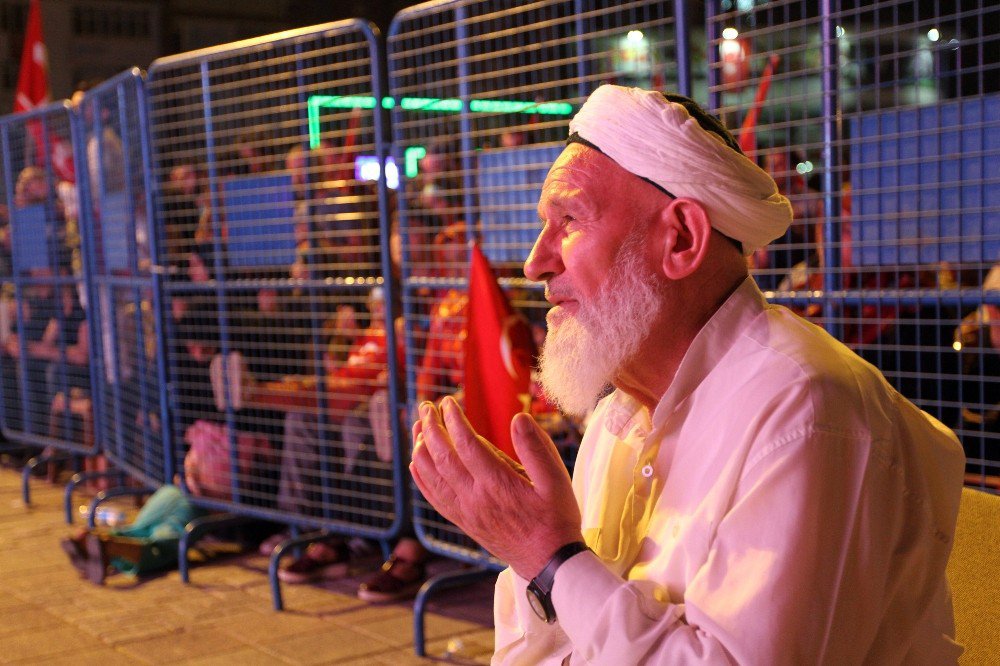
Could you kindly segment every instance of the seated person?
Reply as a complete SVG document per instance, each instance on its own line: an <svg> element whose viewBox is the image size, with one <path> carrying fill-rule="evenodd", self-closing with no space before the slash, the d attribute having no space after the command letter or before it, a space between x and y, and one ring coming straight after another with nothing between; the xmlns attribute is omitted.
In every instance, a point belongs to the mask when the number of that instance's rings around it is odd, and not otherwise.
<svg viewBox="0 0 1000 666"><path fill-rule="evenodd" d="M169 300L170 308L170 324L174 333L170 341L171 374L170 381L174 388L176 399L174 421L177 432L184 433L195 421L208 415L213 395L209 375L209 365L219 346L218 315L219 307L215 294L207 291L201 292L181 293L173 294ZM195 283L205 283L209 278L203 256L197 253L189 253L186 258L187 269L180 278Z"/></svg>
<svg viewBox="0 0 1000 666"><path fill-rule="evenodd" d="M47 369L48 392L54 396L50 405L49 422L49 436L75 440L76 435L73 431L79 421L84 446L90 447L93 443L93 424L89 369L90 356L89 345L89 328L85 313L72 286L61 286L60 290L62 306L61 321L54 317L50 322L51 336L48 330L42 340L45 344L44 351L52 359ZM103 469L103 461L88 462L88 470ZM75 422L67 428L72 432L66 432L60 428L68 421ZM50 466L50 480L53 480L54 466Z"/></svg>
<svg viewBox="0 0 1000 666"><path fill-rule="evenodd" d="M177 487L165 484L154 493L138 513L134 522L124 527L81 529L72 536L61 541L61 545L72 563L84 577L96 584L102 584L110 570L133 576L171 568L177 564L179 540L187 524L196 517L196 510Z"/></svg>
<svg viewBox="0 0 1000 666"><path fill-rule="evenodd" d="M319 380L314 376L298 375L258 383L239 353L233 353L227 360L229 399L233 406L285 410L283 443L277 504L279 509L298 515L315 515L322 491L326 484L320 477L349 473L358 451L345 446L344 434L356 410L367 407L367 399L386 384L387 353L383 291L377 286L369 296L369 325L357 334L344 360L338 360L336 350L329 350L324 357L325 377ZM350 553L346 543L337 538L310 544L303 556L278 573L284 582L298 583L323 578L337 578L346 573ZM218 403L225 404L227 396L220 380L213 385ZM332 457L325 451L330 438L335 439L341 455ZM327 471L319 471L324 459L332 463ZM325 419L319 419L321 402Z"/></svg>
<svg viewBox="0 0 1000 666"><path fill-rule="evenodd" d="M971 481L978 482L983 474L1000 478L1000 379L1000 305L984 304L965 317L954 333L955 345L961 356L961 395L962 403L959 434L967 457L966 472L975 476ZM983 291L1000 291L1000 263L989 271L983 283Z"/></svg>

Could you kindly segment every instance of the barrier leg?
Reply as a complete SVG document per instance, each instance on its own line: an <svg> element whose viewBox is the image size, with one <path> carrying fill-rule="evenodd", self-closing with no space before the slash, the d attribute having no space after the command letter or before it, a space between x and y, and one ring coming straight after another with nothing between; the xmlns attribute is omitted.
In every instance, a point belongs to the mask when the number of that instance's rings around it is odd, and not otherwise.
<svg viewBox="0 0 1000 666"><path fill-rule="evenodd" d="M29 483L30 477L34 471L38 466L59 460L66 460L67 456L59 456L53 453L49 453L43 452L43 453L30 459L26 464L22 472L22 496L25 506L30 505L30 488Z"/></svg>
<svg viewBox="0 0 1000 666"><path fill-rule="evenodd" d="M216 514L195 519L188 524L179 541L178 548L178 566L181 579L184 584L189 583L189 568L188 551L201 537L214 530L244 524L251 521L250 517L231 514Z"/></svg>
<svg viewBox="0 0 1000 666"><path fill-rule="evenodd" d="M416 655L422 657L426 656L424 616L429 598L437 591L474 583L496 573L488 569L478 568L471 570L448 571L435 576L426 581L417 594L414 605L414 647Z"/></svg>
<svg viewBox="0 0 1000 666"><path fill-rule="evenodd" d="M327 538L331 535L326 532L311 532L301 536L296 536L298 530L295 526L290 529L292 536L278 545L272 552L269 562L268 571L268 577L271 588L274 611L283 611L284 607L278 572L280 561L287 551L297 552L302 546Z"/></svg>
<svg viewBox="0 0 1000 666"><path fill-rule="evenodd" d="M88 513L87 527L92 530L96 525L96 521L95 517L99 505L109 499L116 497L151 495L156 491L156 488L149 487L137 488L122 488L114 488L99 492L91 501Z"/></svg>
<svg viewBox="0 0 1000 666"><path fill-rule="evenodd" d="M73 524L74 520L74 513L72 509L72 495L77 486L90 480L97 478L105 478L118 477L118 484L124 484L125 475L122 471L112 470L113 471L91 472L78 472L71 477L70 481L67 483L64 495L64 507L66 520L67 524Z"/></svg>

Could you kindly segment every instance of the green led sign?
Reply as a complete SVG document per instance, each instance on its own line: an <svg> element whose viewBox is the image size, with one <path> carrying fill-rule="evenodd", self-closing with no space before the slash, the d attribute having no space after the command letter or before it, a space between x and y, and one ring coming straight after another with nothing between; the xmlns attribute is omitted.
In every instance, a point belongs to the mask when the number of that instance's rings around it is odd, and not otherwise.
<svg viewBox="0 0 1000 666"><path fill-rule="evenodd" d="M320 119L321 109L374 109L376 105L376 98L369 96L349 96L313 95L307 99L307 117L310 149L314 149L320 147ZM554 115L569 116L574 110L570 103L503 100L476 100L469 101L469 111L475 113L518 113L534 115ZM463 101L456 98L429 98L403 97L398 102L399 108L406 111L423 112L456 113L463 111ZM410 146L404 150L404 172L407 178L415 178L418 172L418 163L426 154L426 148L422 146ZM391 97L383 97L380 102L383 109L394 109L398 101Z"/></svg>
<svg viewBox="0 0 1000 666"><path fill-rule="evenodd" d="M320 145L320 109L372 109L376 107L376 99L371 96L351 96L313 95L307 99L307 111L310 147L314 149ZM570 103L503 100L484 100L476 99L469 101L469 111L475 113L519 113L533 115L552 115L569 116L574 110ZM399 107L404 111L450 113L459 113L465 108L462 100L455 98L431 98L403 97L398 102ZM391 97L383 97L380 102L383 109L393 109L397 104L397 100Z"/></svg>
<svg viewBox="0 0 1000 666"><path fill-rule="evenodd" d="M412 179L418 175L418 166L419 160L426 156L426 148L422 146L409 146L404 153L404 160L405 176Z"/></svg>
<svg viewBox="0 0 1000 666"><path fill-rule="evenodd" d="M463 111L463 105L461 99L413 98L407 98L405 97L400 100L400 108L407 111L448 112L457 113Z"/></svg>

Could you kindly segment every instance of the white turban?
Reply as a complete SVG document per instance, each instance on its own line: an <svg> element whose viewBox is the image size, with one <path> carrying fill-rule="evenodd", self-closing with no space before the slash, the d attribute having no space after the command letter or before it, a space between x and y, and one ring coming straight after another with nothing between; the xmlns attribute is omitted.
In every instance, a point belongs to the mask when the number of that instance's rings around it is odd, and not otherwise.
<svg viewBox="0 0 1000 666"><path fill-rule="evenodd" d="M784 234L792 220L792 208L787 198L780 194L772 177L748 158L725 144L721 137L702 128L682 104L670 102L661 93L612 85L602 85L593 92L570 123L570 132L592 144L626 170L650 181L678 197L688 197L699 201L707 210L712 226L723 234L742 243L743 252L748 255Z"/></svg>

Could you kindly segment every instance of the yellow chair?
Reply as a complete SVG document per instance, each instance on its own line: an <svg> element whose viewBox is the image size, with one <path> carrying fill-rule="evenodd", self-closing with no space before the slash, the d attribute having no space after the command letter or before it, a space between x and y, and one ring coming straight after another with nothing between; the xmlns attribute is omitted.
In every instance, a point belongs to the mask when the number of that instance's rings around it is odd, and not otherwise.
<svg viewBox="0 0 1000 666"><path fill-rule="evenodd" d="M957 640L967 648L959 661L963 666L1000 664L1000 496L968 488L963 488L953 550L947 568L947 577L952 588Z"/></svg>

